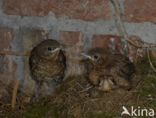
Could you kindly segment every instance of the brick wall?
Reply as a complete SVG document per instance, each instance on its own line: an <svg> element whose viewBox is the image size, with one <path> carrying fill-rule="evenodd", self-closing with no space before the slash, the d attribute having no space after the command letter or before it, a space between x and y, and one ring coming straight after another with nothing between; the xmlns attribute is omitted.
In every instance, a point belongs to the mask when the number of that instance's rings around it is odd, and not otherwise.
<svg viewBox="0 0 156 118"><path fill-rule="evenodd" d="M61 41L65 44L75 46L78 54L80 50L85 50L92 47L102 47L107 48L110 46L112 38L115 42L115 46L116 50L120 50L121 45L121 41L116 27L114 16L114 10L112 5L109 0L0 0L0 50L13 51L17 53L28 52L37 44L41 41L46 38L52 38ZM156 43L156 4L156 0L119 0L122 12L122 16L127 33L131 36L132 35L142 39L147 42ZM16 78L22 80L25 78L29 78L28 71L28 67L27 63L28 57L25 57L13 55L11 56L0 56L0 79L9 78ZM82 39L80 40L80 35L82 35Z"/></svg>

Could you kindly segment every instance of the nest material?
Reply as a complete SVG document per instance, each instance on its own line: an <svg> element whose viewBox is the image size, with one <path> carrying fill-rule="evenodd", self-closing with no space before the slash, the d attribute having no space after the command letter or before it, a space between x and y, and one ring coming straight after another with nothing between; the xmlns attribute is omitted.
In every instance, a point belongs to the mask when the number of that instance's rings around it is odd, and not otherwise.
<svg viewBox="0 0 156 118"><path fill-rule="evenodd" d="M67 79L63 86L57 90L55 96L52 100L52 104L57 106L58 108L62 108L62 111L60 111L60 115L69 117L69 116L78 118L82 117L91 117L88 115L98 115L102 114L107 113L115 114L118 110L120 114L119 108L120 109L122 110L122 105L127 105L131 103L138 105L135 103L139 101L136 101L137 93L136 95L134 92L134 90L128 91L126 91L122 89L115 90L108 93L103 92L98 90L89 83L87 79L81 76L78 77L71 77ZM136 81L140 80L137 77ZM53 115L52 113L50 116ZM134 103L135 100L136 102Z"/></svg>
<svg viewBox="0 0 156 118"><path fill-rule="evenodd" d="M77 118L83 118L102 117L111 118L115 116L120 116L122 111L122 106L129 106L127 107L128 109L131 105L137 108L139 106L145 106L149 107L149 104L146 104L144 98L141 97L139 93L139 88L140 90L143 86L143 79L144 77L147 81L148 80L147 76L149 73L150 67L147 68L147 63L143 62L142 61L141 65L146 65L146 67L137 65L138 69L143 71L143 73L137 70L136 77L133 78L133 85L134 85L132 90L128 91L121 89L114 90L108 93L97 90L96 87L92 86L86 77L82 76L76 76L68 77L60 87L56 90L54 95L49 97L49 98L42 99L37 103L22 106L22 102L20 102L21 96L18 96L16 108L13 110L11 110L11 105L5 105L1 103L0 108L0 113L1 111L0 117L3 117L10 116L12 113L11 118L18 117L26 117L31 115L34 117L39 117L34 114L39 114L39 116L41 115L46 118L62 118L60 117L68 118L72 117ZM150 87L149 82L146 86ZM143 69L141 68L145 69L147 70L142 70ZM147 71L147 73L144 72Z"/></svg>
<svg viewBox="0 0 156 118"><path fill-rule="evenodd" d="M33 114L33 117L38 117L34 115L36 114L40 114L42 110L46 113L42 114L45 118L62 118L60 117L69 118L91 118L95 116L100 116L110 118L114 116L120 116L120 114L122 110L122 106L139 106L144 105L138 96L138 95L136 91L136 88L130 91L126 91L121 89L115 90L108 93L103 92L98 90L90 84L86 78L81 76L77 76L75 77L71 77L67 79L66 80L62 86L56 90L55 94L51 97L40 100L38 103L31 104L27 106L27 105L23 108L21 103L17 102L16 108L13 110L11 110L11 106L9 105L1 105L1 114L0 116L8 116L13 118L18 116L19 117L23 117L28 116ZM140 77L135 78L137 84ZM46 111L43 110L46 109Z"/></svg>

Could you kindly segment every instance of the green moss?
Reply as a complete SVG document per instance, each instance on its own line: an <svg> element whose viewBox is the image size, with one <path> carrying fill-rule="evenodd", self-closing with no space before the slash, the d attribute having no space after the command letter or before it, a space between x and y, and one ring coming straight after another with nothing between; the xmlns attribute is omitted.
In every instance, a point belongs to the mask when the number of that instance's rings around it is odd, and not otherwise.
<svg viewBox="0 0 156 118"><path fill-rule="evenodd" d="M149 63L147 59L148 58L144 58L136 64L136 72L139 74L145 74L149 73L150 67Z"/></svg>
<svg viewBox="0 0 156 118"><path fill-rule="evenodd" d="M146 80L145 78L143 86L141 90L142 91L144 95L154 94L155 96L156 87L155 89L156 83L156 76L148 76L150 77L146 77Z"/></svg>
<svg viewBox="0 0 156 118"><path fill-rule="evenodd" d="M134 66L136 66L136 70L137 74L146 75L150 73L153 73L153 70L151 69L149 61L147 57L143 58ZM151 57L151 60L154 66L156 66L156 58Z"/></svg>
<svg viewBox="0 0 156 118"><path fill-rule="evenodd" d="M60 118L61 117L66 118L70 118L71 117L68 113L68 111L67 106L61 105L55 105L53 104L50 110L49 109L49 113L45 116L47 117L52 116L50 117L56 118Z"/></svg>
<svg viewBox="0 0 156 118"><path fill-rule="evenodd" d="M153 75L148 75L144 81L144 82L139 92L142 98L143 97L144 98L146 103L153 107L155 107L156 110L156 100L153 99L156 99L156 74L151 74Z"/></svg>
<svg viewBox="0 0 156 118"><path fill-rule="evenodd" d="M30 105L32 106L27 109L27 110L24 114L25 117L28 118L44 118L45 116L48 112L50 108L50 106L48 105L34 104L35 105Z"/></svg>
<svg viewBox="0 0 156 118"><path fill-rule="evenodd" d="M143 80L143 84L141 84L140 89L139 87L138 93L141 97L139 98L141 98L144 105L156 109L156 73L151 69L148 58L146 58L148 57L144 58L139 62L136 65L136 75L139 75ZM156 67L156 58L152 58L151 56L151 60L154 66Z"/></svg>
<svg viewBox="0 0 156 118"><path fill-rule="evenodd" d="M60 117L63 113L63 117L66 118L67 116L67 108L65 106L53 104L47 103L48 104L43 104L41 103L43 101L40 101L40 103L37 104L34 104L27 108L25 112L23 113L23 117L28 118L43 118L48 117L46 118L51 117L56 118L60 118Z"/></svg>

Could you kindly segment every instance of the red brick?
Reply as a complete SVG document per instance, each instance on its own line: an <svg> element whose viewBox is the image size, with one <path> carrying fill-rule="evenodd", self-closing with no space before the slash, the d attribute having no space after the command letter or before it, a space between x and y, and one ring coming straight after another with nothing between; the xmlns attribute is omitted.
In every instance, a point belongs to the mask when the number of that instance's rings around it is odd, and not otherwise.
<svg viewBox="0 0 156 118"><path fill-rule="evenodd" d="M114 44L117 52L118 50L120 53L121 47L121 40L119 36L111 35L94 35L92 39L92 48L102 48L111 49L112 43L112 38L114 40Z"/></svg>
<svg viewBox="0 0 156 118"><path fill-rule="evenodd" d="M127 21L134 22L142 22L146 21L155 22L156 20L156 0L125 0L125 18Z"/></svg>
<svg viewBox="0 0 156 118"><path fill-rule="evenodd" d="M56 14L56 16L67 16L71 18L78 19L88 20L105 19L109 19L111 15L110 14L111 12L109 4L109 0L88 0L84 1L80 0L5 0L4 3L4 12L8 14L14 15L31 16L43 16L47 15L50 11Z"/></svg>
<svg viewBox="0 0 156 118"><path fill-rule="evenodd" d="M12 91L13 83L14 79L18 78L16 76L16 70L17 66L15 62L12 60L11 56L0 56L0 100L4 102L9 102L11 99L11 94L10 94Z"/></svg>
<svg viewBox="0 0 156 118"><path fill-rule="evenodd" d="M83 66L80 63L81 57L80 55L83 50L83 45L84 47L83 40L83 34L80 32L70 32L66 31L64 32L60 32L60 42L65 45L65 52L67 60L67 71L66 75L69 76L77 74L82 74L83 70Z"/></svg>
<svg viewBox="0 0 156 118"><path fill-rule="evenodd" d="M45 36L47 34L43 34L46 32L43 30L34 29L28 28L24 28L20 31L22 31L22 37L23 45L22 46L24 47L22 47L24 50L24 52L30 52L31 50L31 49L44 40L48 38Z"/></svg>
<svg viewBox="0 0 156 118"><path fill-rule="evenodd" d="M75 45L79 42L80 38L79 35L80 37L81 32L65 31L61 31L60 34L60 38L61 42L65 44L66 45Z"/></svg>
<svg viewBox="0 0 156 118"><path fill-rule="evenodd" d="M24 52L27 52L29 54L32 49L41 42L46 39L46 36L48 33L48 31L46 35L46 33L44 30L33 29L29 28L24 28L20 31L22 32L21 36L22 35L23 47ZM25 83L24 90L24 94L23 98L22 98L24 102L29 102L29 101L33 94L35 86L35 84L33 80L31 78L29 66L29 58L28 56L24 58L24 75Z"/></svg>
<svg viewBox="0 0 156 118"><path fill-rule="evenodd" d="M77 54L83 51L83 45L84 47L83 40L83 34L80 32L75 32L67 31L64 31L60 32L60 42L66 46L66 47L71 48L71 51L74 55L74 53Z"/></svg>
<svg viewBox="0 0 156 118"><path fill-rule="evenodd" d="M10 84L12 80L16 78L15 75L16 77L16 63L13 61L12 56L11 56L6 53L6 55L5 55L0 55L0 83L3 83L4 85L5 86ZM0 52L3 52L3 54L4 54L4 50L5 51L10 51L11 49L11 42L13 39L13 33L12 29L6 28L2 28L1 26L0 31Z"/></svg>
<svg viewBox="0 0 156 118"><path fill-rule="evenodd" d="M12 60L11 56L0 56L0 68L1 66L0 73L0 82L4 83L6 85L10 84L10 81L16 78L16 72L17 64Z"/></svg>
<svg viewBox="0 0 156 118"><path fill-rule="evenodd" d="M0 28L0 51L5 50L9 50L11 48L10 44L13 38L13 31L11 29L7 28Z"/></svg>

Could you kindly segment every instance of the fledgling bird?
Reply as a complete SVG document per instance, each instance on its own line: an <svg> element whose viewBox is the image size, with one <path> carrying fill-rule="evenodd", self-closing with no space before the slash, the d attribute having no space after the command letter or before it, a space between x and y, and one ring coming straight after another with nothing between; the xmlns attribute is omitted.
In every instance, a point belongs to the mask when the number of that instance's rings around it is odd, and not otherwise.
<svg viewBox="0 0 156 118"><path fill-rule="evenodd" d="M29 60L30 69L31 75L33 80L35 80L37 86L36 89L36 97L38 97L41 89L41 86L45 83L49 86L55 86L59 85L62 81L64 77L66 66L66 58L62 49L61 48L61 44L55 40L51 39L47 39L38 44L37 46L32 49Z"/></svg>
<svg viewBox="0 0 156 118"><path fill-rule="evenodd" d="M86 73L90 81L93 85L97 86L98 89L104 91L109 91L116 88L123 88L129 90L131 87L131 82L132 76L134 72L134 66L127 57L121 54L113 53L113 54L109 51L105 49L99 48L93 48L95 49L91 49L86 53L82 55L86 58L85 64L86 70L87 68L87 73Z"/></svg>

